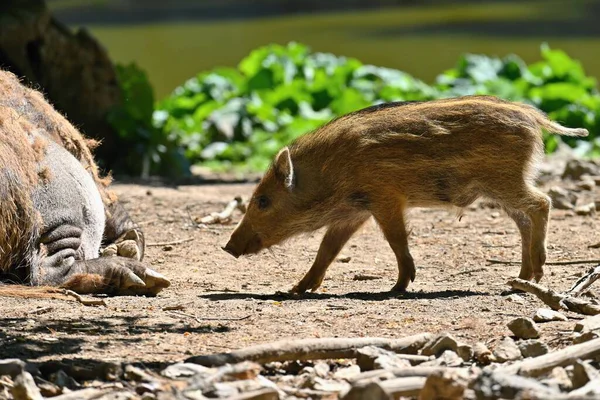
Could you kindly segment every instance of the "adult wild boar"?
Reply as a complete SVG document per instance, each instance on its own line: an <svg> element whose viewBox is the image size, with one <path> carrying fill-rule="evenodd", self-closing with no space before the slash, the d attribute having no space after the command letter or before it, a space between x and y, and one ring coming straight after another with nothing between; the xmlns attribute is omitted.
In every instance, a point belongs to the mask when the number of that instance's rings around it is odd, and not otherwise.
<svg viewBox="0 0 600 400"><path fill-rule="evenodd" d="M537 163L543 156L542 130L566 136L587 136L587 130L566 128L549 120L542 112L529 105L505 101L489 96L467 96L459 98L422 102L401 102L377 105L338 118L280 151L254 192L245 216L238 225L224 249L235 257L260 251L300 233L313 231L322 227L327 229L312 267L292 291L298 293L317 289L322 282L327 268L348 240L371 215L375 218L396 256L399 270L397 282L392 290L405 291L410 281L415 280L415 266L409 250L405 222L405 210L411 207L466 207L480 197L486 197L498 203L517 224L522 240L522 262L519 278L541 280L546 256L546 235L551 203L548 197L534 186Z"/></svg>
<svg viewBox="0 0 600 400"><path fill-rule="evenodd" d="M144 236L108 189L109 179L101 177L92 156L88 141L36 91L27 88L11 73L0 71L0 279L4 282L19 283L37 286L57 286L84 293L155 294L169 286L168 279L141 264L144 251ZM111 244L118 249L128 240L129 244L129 257L99 257L101 244Z"/></svg>

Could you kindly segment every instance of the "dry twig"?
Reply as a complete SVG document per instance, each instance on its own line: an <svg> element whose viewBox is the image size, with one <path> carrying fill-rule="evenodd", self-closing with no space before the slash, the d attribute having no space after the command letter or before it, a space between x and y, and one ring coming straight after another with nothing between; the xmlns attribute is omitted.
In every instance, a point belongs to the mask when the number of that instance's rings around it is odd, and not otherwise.
<svg viewBox="0 0 600 400"><path fill-rule="evenodd" d="M98 299L94 298L86 299L77 293L71 290L65 289L63 289L63 293L68 296L70 296L74 298L80 303L86 306L95 306L99 305L106 306L104 299Z"/></svg>
<svg viewBox="0 0 600 400"><path fill-rule="evenodd" d="M579 314L592 315L600 314L600 307L582 299L564 295L536 283L517 278L509 281L507 284L513 288L534 294L542 301L553 309L556 310L568 310Z"/></svg>
<svg viewBox="0 0 600 400"><path fill-rule="evenodd" d="M226 223L230 221L232 216L233 212L237 209L244 213L246 212L246 205L241 196L236 196L233 200L229 202L223 211L219 212L214 212L209 215L199 219L194 222L205 224L211 224Z"/></svg>
<svg viewBox="0 0 600 400"><path fill-rule="evenodd" d="M545 262L545 265L565 265L588 264L600 264L600 259L585 259L581 260L556 261ZM486 262L493 264L517 265L521 265L521 261L511 261L495 259L486 259Z"/></svg>
<svg viewBox="0 0 600 400"><path fill-rule="evenodd" d="M210 367L245 361L252 361L260 363L265 363L275 361L308 360L346 358L354 358L357 349L367 346L375 346L399 353L414 354L434 336L429 333L423 333L399 339L375 338L328 338L293 340L285 340L253 346L228 353L223 353L191 357L186 362L194 363Z"/></svg>
<svg viewBox="0 0 600 400"><path fill-rule="evenodd" d="M192 241L194 238L192 237L191 237L183 239L166 242L162 242L150 243L146 244L146 246L151 247L156 247L172 245L176 245Z"/></svg>
<svg viewBox="0 0 600 400"><path fill-rule="evenodd" d="M588 273L577 280L574 284L569 290L565 292L565 295L576 296L580 294L588 287L598 279L600 278L600 265L596 265L598 266L592 268Z"/></svg>

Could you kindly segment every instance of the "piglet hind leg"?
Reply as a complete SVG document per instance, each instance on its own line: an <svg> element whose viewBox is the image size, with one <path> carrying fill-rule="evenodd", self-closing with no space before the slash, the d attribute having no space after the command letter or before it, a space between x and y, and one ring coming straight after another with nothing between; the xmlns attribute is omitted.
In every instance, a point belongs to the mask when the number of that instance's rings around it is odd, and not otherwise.
<svg viewBox="0 0 600 400"><path fill-rule="evenodd" d="M346 243L351 237L364 223L369 218L368 214L357 218L349 222L333 225L328 228L321 243L315 260L312 266L308 272L302 279L302 280L291 289L290 293L300 294L309 290L314 291L318 289L322 283L327 269Z"/></svg>
<svg viewBox="0 0 600 400"><path fill-rule="evenodd" d="M76 226L68 225L62 225L45 233L40 240L41 256L37 256L30 273L32 285L45 285L62 287L81 293L104 293L118 295L154 295L170 285L169 281L162 275L148 268L135 259L116 256L91 259L86 260L78 259L81 247L81 240L82 229Z"/></svg>
<svg viewBox="0 0 600 400"><path fill-rule="evenodd" d="M509 199L501 199L505 208L516 223L520 231L522 239L522 265L519 277L528 280L534 279L539 282L543 276L543 266L546 260L546 240L551 202L547 196L535 187L528 185L523 185L523 188Z"/></svg>
<svg viewBox="0 0 600 400"><path fill-rule="evenodd" d="M381 228L385 237L393 251L396 257L398 265L398 277L397 282L391 290L395 292L405 292L410 282L414 281L416 274L415 264L408 248L408 234L406 230L404 218L404 207L402 203L397 203L390 201L381 202L379 207L373 210L373 215Z"/></svg>

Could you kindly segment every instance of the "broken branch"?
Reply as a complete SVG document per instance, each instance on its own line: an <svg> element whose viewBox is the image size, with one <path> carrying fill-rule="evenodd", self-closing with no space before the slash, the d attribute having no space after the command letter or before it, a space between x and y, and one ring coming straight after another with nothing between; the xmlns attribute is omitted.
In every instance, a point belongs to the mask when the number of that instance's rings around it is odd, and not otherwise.
<svg viewBox="0 0 600 400"><path fill-rule="evenodd" d="M99 305L106 306L104 299L93 299L95 298L87 299L83 298L82 296L75 292L71 290L65 289L63 289L63 293L68 296L70 296L74 298L80 303L83 305L88 306L95 306Z"/></svg>
<svg viewBox="0 0 600 400"><path fill-rule="evenodd" d="M600 278L600 265L596 265L598 266L592 268L588 273L577 280L574 284L569 290L565 292L565 295L576 296L580 294L588 287L598 279Z"/></svg>
<svg viewBox="0 0 600 400"><path fill-rule="evenodd" d="M557 366L565 366L573 364L578 359L582 360L594 358L600 354L600 338L581 343L550 353L538 357L526 359L508 366L499 368L497 372L512 374L518 374L524 376L534 377L539 376L550 371Z"/></svg>
<svg viewBox="0 0 600 400"><path fill-rule="evenodd" d="M509 281L508 283L512 288L524 291L533 294L550 307L555 310L565 309L574 312L587 315L593 315L600 314L600 306L592 304L586 301L581 299L563 295L551 289L545 287L536 283L527 281L522 279L517 278Z"/></svg>
<svg viewBox="0 0 600 400"><path fill-rule="evenodd" d="M582 260L556 261L545 262L545 265L565 265L586 264L600 264L600 259L584 259ZM494 259L486 259L486 262L493 264L517 265L521 265L521 261L513 261Z"/></svg>
<svg viewBox="0 0 600 400"><path fill-rule="evenodd" d="M399 353L414 354L434 336L429 333L419 334L399 339L375 338L329 338L294 340L287 340L253 346L228 353L222 353L191 357L186 362L199 364L207 367L220 366L230 363L236 363L244 361L252 361L260 363L266 363L276 361L307 360L349 358L354 358L357 349L367 346L375 346Z"/></svg>

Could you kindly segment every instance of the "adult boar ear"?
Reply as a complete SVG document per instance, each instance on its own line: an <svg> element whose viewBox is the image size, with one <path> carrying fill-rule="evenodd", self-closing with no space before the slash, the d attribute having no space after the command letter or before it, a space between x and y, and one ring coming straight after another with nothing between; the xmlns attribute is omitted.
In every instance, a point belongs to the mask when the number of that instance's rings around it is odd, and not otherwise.
<svg viewBox="0 0 600 400"><path fill-rule="evenodd" d="M282 182L287 189L291 191L294 187L295 183L295 173L293 164L291 158L290 152L288 147L285 147L278 153L275 159L274 166L275 174L277 178Z"/></svg>

